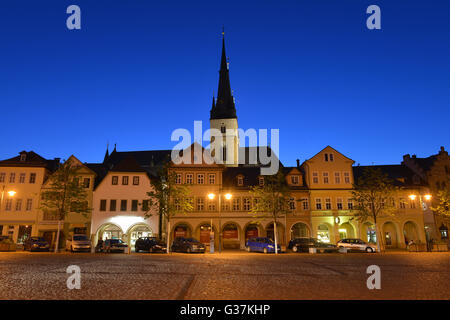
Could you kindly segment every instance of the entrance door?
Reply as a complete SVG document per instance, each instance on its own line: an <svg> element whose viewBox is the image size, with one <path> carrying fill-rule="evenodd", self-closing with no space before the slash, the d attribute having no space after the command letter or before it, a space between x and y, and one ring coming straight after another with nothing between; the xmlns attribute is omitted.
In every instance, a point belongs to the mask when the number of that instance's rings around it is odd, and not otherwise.
<svg viewBox="0 0 450 320"><path fill-rule="evenodd" d="M200 228L200 242L204 244L209 244L210 242L210 237L211 227L208 225L202 225Z"/></svg>

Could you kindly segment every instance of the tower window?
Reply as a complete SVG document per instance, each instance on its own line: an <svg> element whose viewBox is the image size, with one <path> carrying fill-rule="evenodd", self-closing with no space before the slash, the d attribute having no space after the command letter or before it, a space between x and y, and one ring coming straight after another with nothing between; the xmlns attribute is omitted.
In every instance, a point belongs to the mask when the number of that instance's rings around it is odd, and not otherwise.
<svg viewBox="0 0 450 320"><path fill-rule="evenodd" d="M226 133L226 127L225 126L221 126L221 133Z"/></svg>

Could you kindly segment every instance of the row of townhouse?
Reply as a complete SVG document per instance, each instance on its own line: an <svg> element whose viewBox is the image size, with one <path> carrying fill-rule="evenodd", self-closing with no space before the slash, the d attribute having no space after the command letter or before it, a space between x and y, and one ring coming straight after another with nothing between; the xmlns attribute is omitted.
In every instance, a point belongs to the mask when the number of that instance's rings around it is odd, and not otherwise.
<svg viewBox="0 0 450 320"><path fill-rule="evenodd" d="M160 168L170 159L171 150L118 152L115 147L111 154L107 151L102 163L83 163L73 156L68 159L78 166L79 181L88 192L88 204L92 209L91 215L85 217L79 214L71 213L67 216L62 227L61 246L69 235L82 233L90 236L94 245L99 239L120 238L133 246L136 239L142 236L156 236L167 239L165 222L155 212L149 217L144 217L148 211L147 194L151 189L151 179L156 179ZM352 186L366 166L355 166L354 161L329 146L311 158L294 167L280 165L291 193L290 206L291 212L277 221L278 238L283 246L292 238L310 236L318 238L322 241L334 243L343 238L353 237L375 242L376 236L372 221L359 222L353 217ZM210 232L214 231L215 247L219 246L219 233L222 237L222 249L242 249L247 238L257 236L274 237L274 226L270 220L255 219L251 212L253 201L250 191L252 186L265 184L260 164L229 166L214 163L184 164L172 164L170 169L176 171L177 183L189 185L194 211L176 215L171 222L171 238L183 236L194 237L207 244L210 242ZM425 195L433 195L448 183L450 166L448 154L442 147L439 153L429 158L421 158L406 156L401 164L374 166L387 174L401 189L396 200L397 212L392 216L382 218L378 221L386 248L404 248L408 241L424 242L428 239L448 240L448 222L436 217L430 209L435 198L425 199ZM58 167L60 159L47 160L33 152L22 151L18 156L0 162L0 234L12 237L15 242L22 243L28 236L43 236L54 246L58 222L53 214L40 210L40 192L44 188L49 177ZM228 194L232 197L227 199L224 194Z"/></svg>

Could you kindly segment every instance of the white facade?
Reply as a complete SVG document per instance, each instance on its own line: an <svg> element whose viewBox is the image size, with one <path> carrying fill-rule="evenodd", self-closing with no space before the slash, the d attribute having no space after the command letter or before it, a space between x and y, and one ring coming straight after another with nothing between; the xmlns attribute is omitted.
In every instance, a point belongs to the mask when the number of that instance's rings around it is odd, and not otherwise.
<svg viewBox="0 0 450 320"><path fill-rule="evenodd" d="M148 198L147 194L151 189L150 179L145 172L118 172L110 171L95 189L93 196L93 207L92 214L91 237L95 246L99 239L115 238L119 238L128 243L128 245L134 248L134 243L137 238L141 236L157 236L159 232L158 227L158 215L154 214L150 218L145 218L146 211L143 207L143 201Z"/></svg>

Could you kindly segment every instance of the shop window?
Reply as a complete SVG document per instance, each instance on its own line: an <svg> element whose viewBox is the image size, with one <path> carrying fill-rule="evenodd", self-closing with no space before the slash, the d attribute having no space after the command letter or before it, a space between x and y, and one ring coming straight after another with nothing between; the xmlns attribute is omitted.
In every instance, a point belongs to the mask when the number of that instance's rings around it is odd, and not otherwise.
<svg viewBox="0 0 450 320"><path fill-rule="evenodd" d="M317 236L318 240L325 243L329 243L330 241L329 230L327 225L323 224L322 224L318 226Z"/></svg>

